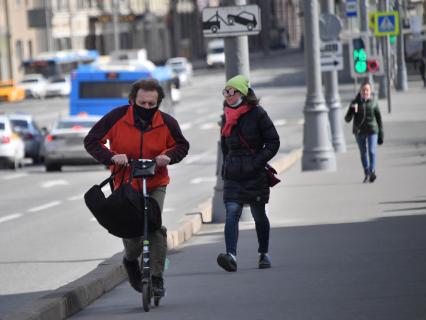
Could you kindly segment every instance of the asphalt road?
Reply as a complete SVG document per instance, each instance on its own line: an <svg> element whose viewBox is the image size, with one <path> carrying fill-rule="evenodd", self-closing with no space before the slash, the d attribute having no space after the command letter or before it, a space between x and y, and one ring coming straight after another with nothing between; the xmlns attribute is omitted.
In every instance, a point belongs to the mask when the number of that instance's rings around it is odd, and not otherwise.
<svg viewBox="0 0 426 320"><path fill-rule="evenodd" d="M121 240L110 235L93 220L82 199L83 194L92 184L100 182L107 176L106 170L100 166L64 167L62 172L46 173L43 166L28 165L16 171L0 170L0 241L3 245L0 249L0 314L5 314L31 300L74 280L90 271L105 259L122 250ZM175 115L181 125L184 134L191 143L190 153L184 161L170 168L171 181L165 203L163 223L169 228L173 228L187 213L196 211L198 205L210 197L215 183L218 131L218 123L222 102L221 92L225 80L224 69L197 72L192 85L182 89L182 101L176 106ZM292 78L295 83L303 81L303 64L300 60L300 54L295 53L290 56L273 56L266 60L254 61L252 67L253 86L261 101L275 122L280 135L284 137L280 151L281 155L301 145L302 115L304 89L290 86ZM1 109L6 112L24 111L32 114L41 126L49 127L58 116L67 114L68 100L60 98L42 100L30 100L14 104L2 104Z"/></svg>

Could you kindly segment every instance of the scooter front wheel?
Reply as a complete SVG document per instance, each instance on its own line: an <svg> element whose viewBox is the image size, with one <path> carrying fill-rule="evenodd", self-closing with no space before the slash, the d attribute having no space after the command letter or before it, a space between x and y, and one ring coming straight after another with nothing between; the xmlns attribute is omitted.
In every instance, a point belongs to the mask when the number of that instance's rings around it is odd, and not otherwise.
<svg viewBox="0 0 426 320"><path fill-rule="evenodd" d="M148 283L142 283L142 296L143 308L145 312L149 312L150 310L150 305L151 295L150 288Z"/></svg>

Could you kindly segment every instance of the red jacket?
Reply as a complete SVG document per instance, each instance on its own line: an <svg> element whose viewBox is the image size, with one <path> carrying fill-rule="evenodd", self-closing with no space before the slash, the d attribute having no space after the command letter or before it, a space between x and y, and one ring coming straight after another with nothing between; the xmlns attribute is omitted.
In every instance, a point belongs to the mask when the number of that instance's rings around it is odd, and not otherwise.
<svg viewBox="0 0 426 320"><path fill-rule="evenodd" d="M143 131L135 126L133 105L119 107L111 111L98 121L85 138L84 143L86 150L96 159L101 163L106 165L110 165L111 171L119 169L115 166L111 164L111 157L116 154L126 154L129 159L152 159L161 154L167 155L171 160L170 165L179 162L187 155L189 148L189 143L183 136L177 121L171 116L161 111L155 112L151 125L147 129ZM156 168L156 175L148 178L147 183L148 190L161 186L167 185L170 181L168 173L167 167ZM130 170L129 166L122 174L118 174L115 179L115 185L116 189L120 185L121 181L128 181ZM140 190L140 183L139 179L135 179L132 184L136 189ZM109 149L104 145L109 141Z"/></svg>

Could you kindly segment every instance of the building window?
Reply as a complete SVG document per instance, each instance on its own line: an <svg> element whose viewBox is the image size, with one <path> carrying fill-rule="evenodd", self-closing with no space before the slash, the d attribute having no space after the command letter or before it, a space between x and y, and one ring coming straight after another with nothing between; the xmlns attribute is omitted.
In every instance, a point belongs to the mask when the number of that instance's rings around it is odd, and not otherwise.
<svg viewBox="0 0 426 320"><path fill-rule="evenodd" d="M21 64L23 60L24 56L23 55L23 45L21 40L17 40L16 43L15 47L16 55L17 59L18 57L19 63L20 64Z"/></svg>

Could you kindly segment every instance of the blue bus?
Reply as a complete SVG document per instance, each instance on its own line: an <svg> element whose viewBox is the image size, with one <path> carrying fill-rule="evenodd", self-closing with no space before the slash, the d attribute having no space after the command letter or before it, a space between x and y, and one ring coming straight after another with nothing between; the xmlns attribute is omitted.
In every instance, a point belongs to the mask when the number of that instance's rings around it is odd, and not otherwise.
<svg viewBox="0 0 426 320"><path fill-rule="evenodd" d="M70 115L76 115L80 113L84 113L92 115L104 115L116 107L123 105L128 104L128 97L133 83L138 80L152 78L158 80L162 86L165 92L165 97L161 105L161 109L168 113L173 113L172 89L175 87L176 77L170 68L165 66L157 67L150 62L148 63L134 63L120 62L103 64L97 63L86 65L82 65L75 71L71 72Z"/></svg>
<svg viewBox="0 0 426 320"><path fill-rule="evenodd" d="M99 58L99 53L95 50L63 50L65 51L47 52L41 53L32 59L24 60L22 64L24 70L24 74L41 74L46 78L57 76L65 76L70 74L72 70L76 70L79 65L93 63Z"/></svg>

